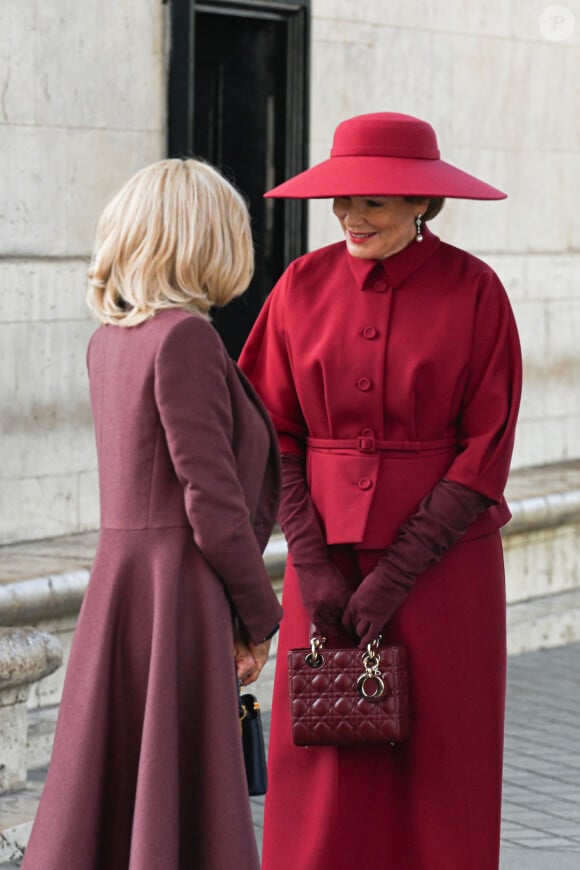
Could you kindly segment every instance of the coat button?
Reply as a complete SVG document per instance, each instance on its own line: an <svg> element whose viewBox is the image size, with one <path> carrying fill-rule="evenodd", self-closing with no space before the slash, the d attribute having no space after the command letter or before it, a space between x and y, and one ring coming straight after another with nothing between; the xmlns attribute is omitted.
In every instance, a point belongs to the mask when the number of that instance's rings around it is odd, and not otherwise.
<svg viewBox="0 0 580 870"><path fill-rule="evenodd" d="M358 486L361 490L365 491L370 489L374 486L372 480L367 477L363 477L358 481Z"/></svg>
<svg viewBox="0 0 580 870"><path fill-rule="evenodd" d="M357 384L358 389L362 391L369 391L372 387L372 383L370 379L366 377L362 377L358 379Z"/></svg>
<svg viewBox="0 0 580 870"><path fill-rule="evenodd" d="M368 326L363 329L362 334L364 338L368 340L372 340L376 338L378 334L378 330L372 326Z"/></svg>
<svg viewBox="0 0 580 870"><path fill-rule="evenodd" d="M387 290L387 282L383 279L378 279L374 281L373 288L375 292L382 293Z"/></svg>

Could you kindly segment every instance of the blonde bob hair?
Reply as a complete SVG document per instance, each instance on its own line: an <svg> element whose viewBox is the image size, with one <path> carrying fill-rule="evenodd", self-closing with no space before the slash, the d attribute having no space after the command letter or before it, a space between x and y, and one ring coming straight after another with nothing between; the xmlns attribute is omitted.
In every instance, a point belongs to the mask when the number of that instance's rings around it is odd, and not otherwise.
<svg viewBox="0 0 580 870"><path fill-rule="evenodd" d="M109 202L99 220L89 277L88 306L102 323L131 327L144 322L161 309L182 308L208 319L211 306L222 306L245 291L253 275L254 257L248 209L240 193L212 166L195 159L165 159L148 166L136 173Z"/></svg>

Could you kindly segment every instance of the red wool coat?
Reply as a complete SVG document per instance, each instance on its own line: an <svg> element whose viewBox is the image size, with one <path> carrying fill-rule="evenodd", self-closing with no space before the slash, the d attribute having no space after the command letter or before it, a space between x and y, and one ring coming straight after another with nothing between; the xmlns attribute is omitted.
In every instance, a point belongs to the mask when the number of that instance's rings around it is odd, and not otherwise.
<svg viewBox="0 0 580 870"><path fill-rule="evenodd" d="M302 257L290 266L268 299L239 361L260 393L275 423L282 451L305 453L308 484L335 560L355 586L442 476L477 491L494 501L443 559L420 578L389 626L387 640L406 642L410 653L415 711L413 736L403 747L348 750L294 747L291 742L285 654L288 648L307 645L309 625L290 558L284 587L285 622L280 639L271 732L270 781L264 832L264 870L369 867L393 870L496 870L498 861L505 674L505 593L499 527L510 518L503 494L509 468L521 387L521 361L517 332L509 302L499 279L486 264L424 232L424 239L380 263L352 258L342 242Z"/></svg>
<svg viewBox="0 0 580 870"><path fill-rule="evenodd" d="M231 612L235 612L253 639L260 642L279 622L281 611L261 557L278 509L280 485L275 433L253 389L228 356L216 332L208 323L181 310L170 310L135 328L101 327L90 342L88 361L99 465L102 525L96 558L74 638L49 773L23 866L27 870L193 870L257 869L259 865L241 750Z"/></svg>

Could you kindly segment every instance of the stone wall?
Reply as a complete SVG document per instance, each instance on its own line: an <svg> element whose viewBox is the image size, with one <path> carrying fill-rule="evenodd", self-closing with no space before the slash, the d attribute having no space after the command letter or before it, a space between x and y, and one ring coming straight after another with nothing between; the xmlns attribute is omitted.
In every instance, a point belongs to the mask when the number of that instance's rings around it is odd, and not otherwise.
<svg viewBox="0 0 580 870"><path fill-rule="evenodd" d="M84 0L80 6L77 0L2 0L0 7L0 343L0 418L2 453L0 468L0 543L38 538L94 528L98 522L95 462L84 361L87 340L94 327L85 310L86 274L97 218L107 199L132 172L165 153L165 105L166 7L158 0Z"/></svg>
<svg viewBox="0 0 580 870"><path fill-rule="evenodd" d="M3 363L0 369L0 544L93 529L98 523L95 460L89 413L84 358L87 340L94 326L84 310L85 277L97 216L110 194L137 168L165 154L166 63L168 46L168 7L159 0L43 0L2 0L0 7L0 343ZM448 241L473 251L492 263L507 285L520 326L525 362L525 390L514 465L521 468L580 456L580 292L579 267L580 227L574 208L580 165L580 116L577 111L580 74L580 0L568 0L555 18L548 3L535 0L493 0L480 6L463 0L411 0L392 4L379 0L312 0L311 163L326 158L337 121L357 113L387 109L415 114L434 123L444 157L510 192L509 200L496 203L450 202L432 227ZM311 204L311 248L339 238L328 201Z"/></svg>
<svg viewBox="0 0 580 870"><path fill-rule="evenodd" d="M533 466L580 456L580 223L575 216L580 167L580 115L578 110L580 71L580 0L572 0L559 7L534 0L496 0L480 5L461 0L442 0L387 3L382 0L353 3L348 0L312 0L311 163L327 158L334 128L341 119L364 112L390 110L413 114L430 121L437 131L442 156L510 193L507 201L487 203L448 201L442 214L431 224L434 231L447 241L470 250L489 262L503 279L512 300L521 333L525 366L525 389L513 467ZM311 203L310 243L313 248L340 238L327 201Z"/></svg>

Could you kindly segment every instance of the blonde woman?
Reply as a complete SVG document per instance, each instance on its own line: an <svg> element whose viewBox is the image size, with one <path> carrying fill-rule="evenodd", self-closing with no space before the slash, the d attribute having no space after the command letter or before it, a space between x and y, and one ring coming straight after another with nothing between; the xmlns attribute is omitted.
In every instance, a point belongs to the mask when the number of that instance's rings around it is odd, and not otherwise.
<svg viewBox="0 0 580 870"><path fill-rule="evenodd" d="M99 466L101 523L99 543L70 658L50 769L24 863L25 870L169 870L224 870L231 867L254 870L259 867L242 757L236 697L236 674L246 685L258 676L282 614L261 557L278 508L280 488L276 438L258 397L226 352L209 319L210 307L223 305L245 291L254 267L248 212L240 195L215 169L197 160L163 160L138 172L111 201L101 216L90 275L89 306L102 323L89 342L88 369Z"/></svg>

